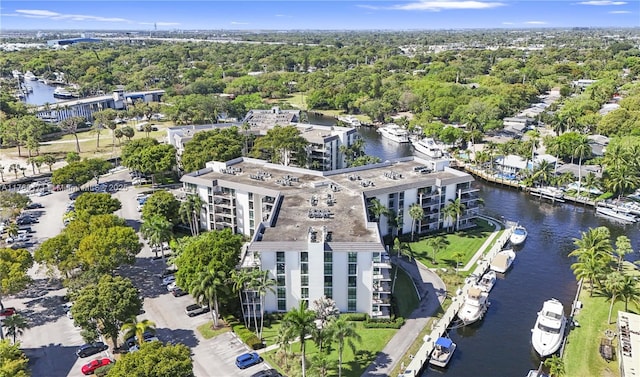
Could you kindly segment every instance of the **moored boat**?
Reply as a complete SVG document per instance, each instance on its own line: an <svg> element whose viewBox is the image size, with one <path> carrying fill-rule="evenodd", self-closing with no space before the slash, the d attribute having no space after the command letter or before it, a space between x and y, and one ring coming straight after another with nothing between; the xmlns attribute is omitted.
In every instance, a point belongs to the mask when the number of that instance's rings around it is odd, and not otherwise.
<svg viewBox="0 0 640 377"><path fill-rule="evenodd" d="M477 284L479 288L485 292L489 293L495 284L497 276L496 275L495 271L490 270L484 274L480 280Z"/></svg>
<svg viewBox="0 0 640 377"><path fill-rule="evenodd" d="M515 258L516 254L512 249L506 249L497 253L493 259L490 266L491 270L500 273L505 273L511 266Z"/></svg>
<svg viewBox="0 0 640 377"><path fill-rule="evenodd" d="M456 348L456 344L450 339L445 337L439 337L435 343L435 347L432 352L429 360L429 364L440 367L446 367L451 359L454 352Z"/></svg>
<svg viewBox="0 0 640 377"><path fill-rule="evenodd" d="M523 243L526 239L528 234L526 228L522 226L518 225L514 229L512 234L511 235L509 240L512 245L519 245Z"/></svg>
<svg viewBox="0 0 640 377"><path fill-rule="evenodd" d="M342 122L351 127L359 127L362 125L359 119L354 116L350 115L346 115L348 116L339 116L337 119Z"/></svg>
<svg viewBox="0 0 640 377"><path fill-rule="evenodd" d="M488 293L476 286L473 286L468 289L464 302L457 315L464 325L467 325L475 322L482 318L488 307Z"/></svg>
<svg viewBox="0 0 640 377"><path fill-rule="evenodd" d="M72 93L68 90L64 88L56 88L53 94L54 98L63 99L70 99L78 97Z"/></svg>
<svg viewBox="0 0 640 377"><path fill-rule="evenodd" d="M33 81L37 80L37 78L31 71L27 71L23 76L24 80L27 81Z"/></svg>
<svg viewBox="0 0 640 377"><path fill-rule="evenodd" d="M539 188L530 190L531 195L537 196L543 198L558 202L564 202L564 195L563 191L557 188L553 187L543 187Z"/></svg>
<svg viewBox="0 0 640 377"><path fill-rule="evenodd" d="M444 153L442 145L436 143L436 141L432 138L420 138L418 139L412 139L411 142L412 145L416 151L430 157L437 158L443 157Z"/></svg>
<svg viewBox="0 0 640 377"><path fill-rule="evenodd" d="M609 217L628 222L632 222L632 223L637 221L637 217L627 211L619 211L615 209L601 206L596 206L596 213L598 213Z"/></svg>
<svg viewBox="0 0 640 377"><path fill-rule="evenodd" d="M561 346L565 331L566 323L566 318L564 314L564 309L562 303L556 299L553 298L544 302L542 309L538 314L534 327L531 331L532 333L532 344L536 352L542 357L548 356L556 352Z"/></svg>
<svg viewBox="0 0 640 377"><path fill-rule="evenodd" d="M405 143L409 142L409 134L407 130L400 126L393 123L384 125L377 130L381 135L383 137L392 141L400 143Z"/></svg>

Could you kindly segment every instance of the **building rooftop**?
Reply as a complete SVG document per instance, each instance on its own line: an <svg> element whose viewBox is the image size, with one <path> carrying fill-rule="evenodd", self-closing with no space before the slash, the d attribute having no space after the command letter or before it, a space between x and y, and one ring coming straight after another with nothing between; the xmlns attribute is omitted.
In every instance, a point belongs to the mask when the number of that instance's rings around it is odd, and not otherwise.
<svg viewBox="0 0 640 377"><path fill-rule="evenodd" d="M619 362L622 376L636 376L640 375L640 315L620 311L618 312L619 346L619 352L620 358Z"/></svg>
<svg viewBox="0 0 640 377"><path fill-rule="evenodd" d="M272 228L266 228L261 241L278 243L299 241L306 243L311 228L322 233L324 228L331 233L331 241L357 243L381 242L376 224L368 222L364 199L388 192L399 192L410 188L429 187L468 182L473 179L467 174L450 168L434 172L435 162L412 157L362 167L323 172L272 164L262 160L239 158L226 163L218 162L208 163L206 169L183 176L182 182L212 186L219 185L279 198L281 202L272 218Z"/></svg>

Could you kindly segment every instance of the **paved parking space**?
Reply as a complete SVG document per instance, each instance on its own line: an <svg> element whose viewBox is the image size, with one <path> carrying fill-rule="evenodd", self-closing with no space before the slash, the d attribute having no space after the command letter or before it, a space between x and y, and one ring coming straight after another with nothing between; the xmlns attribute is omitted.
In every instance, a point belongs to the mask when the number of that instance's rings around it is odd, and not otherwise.
<svg viewBox="0 0 640 377"><path fill-rule="evenodd" d="M133 266L122 266L116 273L131 278L144 297L143 312L138 319L148 319L156 323L158 337L163 343L183 343L192 349L195 375L199 377L250 376L260 370L268 368L266 362L240 371L235 365L235 357L250 350L231 333L225 333L213 339L205 340L197 331L197 327L211 320L210 312L188 318L184 308L195 301L188 295L176 298L167 291L158 276L167 267L164 261L154 259L155 255L141 239L144 245ZM32 326L19 339L28 355L33 376L82 376L80 370L83 365L94 359L105 356L111 356L108 351L80 359L76 357L75 352L78 346L84 343L80 335L80 329L74 326L72 320L66 317L62 298L66 292L59 283L51 282L43 266L34 266L30 272L34 280L34 285L21 294L3 300L6 306L14 306L29 319ZM44 197L32 196L33 201L43 204L45 208L28 211L39 217L39 223L33 224L32 251L36 248L38 243L56 235L63 229L63 216L69 202L68 191L60 191ZM138 230L140 226L140 214L137 210L136 194L150 190L131 186L129 172L125 170L101 178L100 182L107 183L107 187L115 189L112 195L122 201L122 208L115 213L126 220L128 224Z"/></svg>

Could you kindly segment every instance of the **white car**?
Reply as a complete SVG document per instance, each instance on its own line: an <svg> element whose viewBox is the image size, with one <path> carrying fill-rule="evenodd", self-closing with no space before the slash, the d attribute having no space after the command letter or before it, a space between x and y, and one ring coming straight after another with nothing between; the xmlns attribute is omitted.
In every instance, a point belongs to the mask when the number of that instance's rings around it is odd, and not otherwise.
<svg viewBox="0 0 640 377"><path fill-rule="evenodd" d="M19 242L23 242L27 241L28 235L25 233L19 233L15 238L10 236L7 237L6 242L9 243Z"/></svg>
<svg viewBox="0 0 640 377"><path fill-rule="evenodd" d="M165 277L164 277L162 281L163 285L168 285L175 282L175 280L176 280L174 275L170 275Z"/></svg>
<svg viewBox="0 0 640 377"><path fill-rule="evenodd" d="M170 283L167 285L167 289L170 293L171 292L177 288L177 285L175 281Z"/></svg>

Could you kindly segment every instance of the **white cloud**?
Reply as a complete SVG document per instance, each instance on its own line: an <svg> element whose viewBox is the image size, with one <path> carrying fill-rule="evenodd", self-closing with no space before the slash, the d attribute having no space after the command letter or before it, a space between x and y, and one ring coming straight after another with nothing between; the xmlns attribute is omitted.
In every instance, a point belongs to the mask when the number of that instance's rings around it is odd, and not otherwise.
<svg viewBox="0 0 640 377"><path fill-rule="evenodd" d="M579 2L578 4L582 5L603 6L622 5L626 5L627 3L628 2L621 1L601 0L590 0L592 1L587 1Z"/></svg>
<svg viewBox="0 0 640 377"><path fill-rule="evenodd" d="M619 11L613 11L607 12L610 14L629 14L633 12L625 10L621 10Z"/></svg>
<svg viewBox="0 0 640 377"><path fill-rule="evenodd" d="M23 17L32 18L45 18L53 20L62 20L85 21L112 22L122 22L131 23L131 21L127 19L114 17L106 17L89 15L69 14L64 14L51 11L47 10L36 10L38 9L26 10L20 9L15 11L18 14Z"/></svg>
<svg viewBox="0 0 640 377"><path fill-rule="evenodd" d="M379 10L383 9L390 10L426 11L456 10L465 9L486 9L498 7L506 5L505 3L497 2L489 2L472 0L454 1L442 1L440 0L430 1L423 0L415 2L387 7L381 7L373 5L357 5L360 7L370 9Z"/></svg>
<svg viewBox="0 0 640 377"><path fill-rule="evenodd" d="M514 22L502 22L503 25L514 25Z"/></svg>
<svg viewBox="0 0 640 377"><path fill-rule="evenodd" d="M545 21L526 21L525 24L532 25L544 25L548 23Z"/></svg>
<svg viewBox="0 0 640 377"><path fill-rule="evenodd" d="M232 21L229 23L232 25L247 25L250 23L246 22L242 22Z"/></svg>

